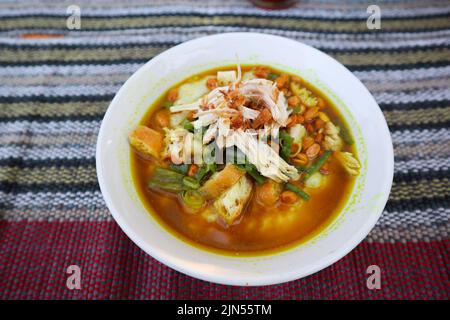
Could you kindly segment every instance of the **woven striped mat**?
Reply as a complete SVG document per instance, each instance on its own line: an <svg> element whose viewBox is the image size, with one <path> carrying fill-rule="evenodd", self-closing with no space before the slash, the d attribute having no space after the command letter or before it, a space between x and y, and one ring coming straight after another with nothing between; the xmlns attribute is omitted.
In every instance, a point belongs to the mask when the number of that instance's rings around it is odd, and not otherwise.
<svg viewBox="0 0 450 320"><path fill-rule="evenodd" d="M264 299L357 298L424 298L449 299L450 127L450 2L413 0L405 4L394 0L381 3L381 30L367 30L367 4L353 0L300 1L296 7L282 11L265 11L254 7L247 1L150 1L144 0L126 1L77 1L82 16L80 30L68 30L66 24L69 2L23 0L19 2L0 1L0 298L128 299L249 298ZM390 128L395 150L395 178L389 201L380 220L364 242L339 262L309 277L280 285L248 288L218 285L191 278L168 268L144 253L125 236L110 215L100 193L95 170L95 143L102 117L115 92L132 73L153 56L183 41L205 35L232 31L253 31L285 36L311 45L331 55L349 68L369 89L381 106ZM79 265L82 273L80 290L69 290L66 286L68 265ZM381 269L381 290L369 290L366 285L368 265L378 265Z"/></svg>

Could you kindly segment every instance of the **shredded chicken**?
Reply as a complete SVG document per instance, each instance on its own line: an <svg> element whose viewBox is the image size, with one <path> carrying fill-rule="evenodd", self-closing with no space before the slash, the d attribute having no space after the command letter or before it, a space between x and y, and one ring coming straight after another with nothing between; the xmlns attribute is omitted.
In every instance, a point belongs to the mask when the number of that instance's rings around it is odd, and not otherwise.
<svg viewBox="0 0 450 320"><path fill-rule="evenodd" d="M234 143L246 156L249 162L256 166L256 167L261 174L277 182L288 181L289 179L296 180L300 177L295 166L290 165L280 157L276 151L272 149L269 145L257 139L256 135L253 135L248 132L245 132L241 130L233 131L233 137L232 139Z"/></svg>
<svg viewBox="0 0 450 320"><path fill-rule="evenodd" d="M240 96L244 98L239 100L244 103L246 99L257 101L262 101L270 111L273 119L281 126L286 126L290 111L283 93L278 90L272 81L264 79L253 79L246 81L240 82L240 72L238 72L238 76L235 82L228 86L224 86L216 88L195 102L191 103L172 106L169 110L173 113L177 113L183 111L195 111L195 117L201 121L196 122L198 127L203 126L207 126L216 120L220 116L225 117L237 111L242 113L244 119L253 120L257 118L260 112L258 111L241 105L239 111L233 107ZM211 113L217 114L217 118L211 119L215 116L204 116ZM234 95L234 99L229 97Z"/></svg>
<svg viewBox="0 0 450 320"><path fill-rule="evenodd" d="M299 178L296 168L290 165L279 156L276 148L271 148L262 138L269 136L277 137L280 128L287 125L289 115L292 111L288 107L286 99L283 92L279 90L273 81L259 78L241 81L242 73L239 65L237 71L218 72L217 79L221 86L214 89L193 103L175 105L170 108L171 112L175 114L182 112L194 112L193 116L195 119L192 123L195 130L204 127L208 127L203 136L202 143L207 144L214 140L220 149L236 145L247 157L250 162L255 165L261 174L278 182ZM166 135L171 136L168 149L171 156L178 160L184 156L183 147L190 144L185 139L192 139L191 135L183 131L172 131ZM243 131L248 128L262 128L259 138L257 134Z"/></svg>
<svg viewBox="0 0 450 320"><path fill-rule="evenodd" d="M282 126L287 126L287 120L291 111L288 108L286 100L284 96L283 92L278 91L275 85L272 81L264 79L254 79L243 82L240 90L244 95L254 99L260 100L264 102L264 103L270 111L274 120Z"/></svg>
<svg viewBox="0 0 450 320"><path fill-rule="evenodd" d="M254 120L255 119L259 116L260 112L256 110L243 106L242 105L241 109L243 116L244 119Z"/></svg>

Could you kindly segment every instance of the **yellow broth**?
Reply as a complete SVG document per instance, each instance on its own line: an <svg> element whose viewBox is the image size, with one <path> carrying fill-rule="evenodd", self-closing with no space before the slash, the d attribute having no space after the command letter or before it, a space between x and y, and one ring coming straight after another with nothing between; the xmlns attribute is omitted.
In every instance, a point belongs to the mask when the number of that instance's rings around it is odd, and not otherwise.
<svg viewBox="0 0 450 320"><path fill-rule="evenodd" d="M180 196L159 190L149 189L147 185L156 163L150 159L141 158L135 151L131 151L131 167L133 180L140 199L145 206L166 229L179 238L188 243L197 247L222 254L246 256L264 255L282 251L299 244L318 234L337 216L344 206L352 190L354 178L347 174L335 158L331 156L328 163L330 174L326 176L327 181L325 185L317 189L309 188L303 188L311 197L309 201L301 200L293 205L287 205L280 202L271 207L263 206L257 201L253 192L246 209L236 224L226 227L216 222L208 222L201 214L193 213L184 206ZM318 90L302 80L302 84L319 97L325 100L327 107L324 111L334 123L337 119L340 126L346 126L345 120L341 117L335 106ZM154 121L155 112L163 108L162 103L167 92L153 104L143 118L140 124L153 128L158 129ZM195 80L204 76L216 74L218 68L198 75L176 85L175 87L189 81ZM345 144L343 150L350 151L356 155L354 148ZM244 66L242 72L250 70L253 66ZM220 68L220 70L235 70L231 68ZM281 72L271 68L273 72L280 74Z"/></svg>

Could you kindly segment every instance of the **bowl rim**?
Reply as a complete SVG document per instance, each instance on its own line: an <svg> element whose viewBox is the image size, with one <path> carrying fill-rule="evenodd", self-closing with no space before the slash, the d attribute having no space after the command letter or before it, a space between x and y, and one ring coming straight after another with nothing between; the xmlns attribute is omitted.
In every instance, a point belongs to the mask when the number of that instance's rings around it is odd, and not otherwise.
<svg viewBox="0 0 450 320"><path fill-rule="evenodd" d="M162 52L145 63L128 78L118 91L109 105L101 123L96 145L96 168L100 191L111 214L122 230L138 247L155 259L177 271L195 278L210 282L227 285L244 286L258 286L279 284L306 277L328 267L344 257L358 245L360 244L373 228L379 219L387 202L392 186L394 170L394 156L392 140L386 121L378 104L370 92L358 78L346 67L329 55L313 47L301 42L280 36L251 32L231 32L205 36L186 41ZM274 273L269 275L259 276L251 279L242 277L234 278L211 272L200 272L193 268L180 266L176 261L176 255L154 246L145 240L134 230L130 227L114 204L104 178L105 173L101 161L101 143L105 138L105 125L111 117L112 111L112 106L116 104L120 96L124 94L126 85L129 82L145 69L157 63L165 53L198 43L215 39L241 37L260 38L265 40L276 39L291 42L297 45L309 47L315 54L322 55L326 59L330 59L359 83L367 96L371 98L377 107L374 111L380 114L384 124L378 133L384 135L383 139L388 143L385 157L389 162L385 178L390 178L384 187L383 194L379 203L382 204L376 214L370 215L367 220L350 239L345 242L339 249L325 255L316 261L312 265L306 272L293 270L292 272L279 274ZM245 257L230 257L236 259L245 259Z"/></svg>

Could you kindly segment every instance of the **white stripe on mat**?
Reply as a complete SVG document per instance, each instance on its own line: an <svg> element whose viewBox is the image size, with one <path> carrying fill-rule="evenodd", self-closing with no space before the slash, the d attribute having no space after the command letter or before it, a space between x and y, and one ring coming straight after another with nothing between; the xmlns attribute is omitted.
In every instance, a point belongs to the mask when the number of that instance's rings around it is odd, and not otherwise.
<svg viewBox="0 0 450 320"><path fill-rule="evenodd" d="M20 145L22 146L0 145L0 159L6 159L11 157L15 158L19 158L23 160L41 160L64 159L78 159L91 158L95 157L95 151L96 147L95 144L87 145L77 145L54 146L48 147Z"/></svg>
<svg viewBox="0 0 450 320"><path fill-rule="evenodd" d="M113 29L95 30L71 31L70 37L59 39L41 39L37 40L29 39L20 39L20 35L31 32L30 30L18 28L13 30L4 31L0 31L1 40L5 43L41 43L46 44L73 41L68 39L80 39L88 41L93 41L110 44L120 40L126 42L135 39L145 39L145 37L156 39L159 37L171 37L175 40L181 41L213 34L232 32L251 32L264 33L287 37L302 42L313 41L320 48L348 49L351 48L394 48L411 45L413 40L419 43L426 43L433 39L443 40L449 38L450 30L423 31L411 32L399 32L385 33L381 39L378 33L358 33L326 32L328 33L310 31L290 30L283 29L242 26L210 25L208 26L185 26L181 27L171 26L166 26L150 27L135 29L134 28L117 30ZM67 31L66 29L44 28L35 28L32 33L37 33L60 34ZM342 45L338 44L341 40ZM327 45L328 42L333 45Z"/></svg>
<svg viewBox="0 0 450 320"><path fill-rule="evenodd" d="M14 207L29 207L33 209L42 208L48 208L49 206L53 206L71 208L79 208L89 206L96 208L97 207L103 207L105 204L102 195L100 191L72 192L35 192L37 193L30 192L13 194L0 191L0 197L3 201L3 204L10 205L14 205Z"/></svg>
<svg viewBox="0 0 450 320"><path fill-rule="evenodd" d="M394 211L392 212L384 211L380 219L377 224L381 226L387 226L397 228L407 227L417 225L423 225L442 224L448 222L448 218L450 215L450 208L429 208L425 210L417 210Z"/></svg>
<svg viewBox="0 0 450 320"><path fill-rule="evenodd" d="M424 172L422 173L433 171L448 170L450 167L450 158L440 158L418 159L412 159L405 161L395 161L394 165L394 169L395 173L420 172Z"/></svg>
<svg viewBox="0 0 450 320"><path fill-rule="evenodd" d="M418 129L410 130L395 131L391 132L391 135L394 145L399 144L403 144L425 142L429 142L434 141L432 142L447 141L450 137L450 128L443 128L439 129L428 129L422 130Z"/></svg>
<svg viewBox="0 0 450 320"><path fill-rule="evenodd" d="M73 134L97 134L100 127L100 121L93 120L95 121L50 121L46 122L26 121L8 121L1 124L1 129L0 134L33 135L50 135Z"/></svg>
<svg viewBox="0 0 450 320"><path fill-rule="evenodd" d="M159 30L142 35L137 34L129 35L119 34L109 37L106 36L107 31L102 32L95 36L87 36L84 32L81 37L77 37L71 34L71 37L43 39L23 39L16 37L0 38L0 44L23 45L23 49L31 48L35 45L44 46L49 48L53 45L80 45L85 48L88 45L100 45L109 47L127 44L142 44L153 45L171 43L175 44L215 33L233 32L242 31L255 31L288 37L323 50L343 49L386 49L409 48L419 49L427 46L450 45L450 39L449 38L450 30L439 31L435 32L427 32L420 38L415 38L411 39L405 38L394 41L384 38L381 40L372 36L370 40L362 41L353 37L349 38L345 37L330 37L319 33L295 31L286 31L274 29L257 29L237 27L209 26L207 27L197 27L187 28L191 31L181 30Z"/></svg>

